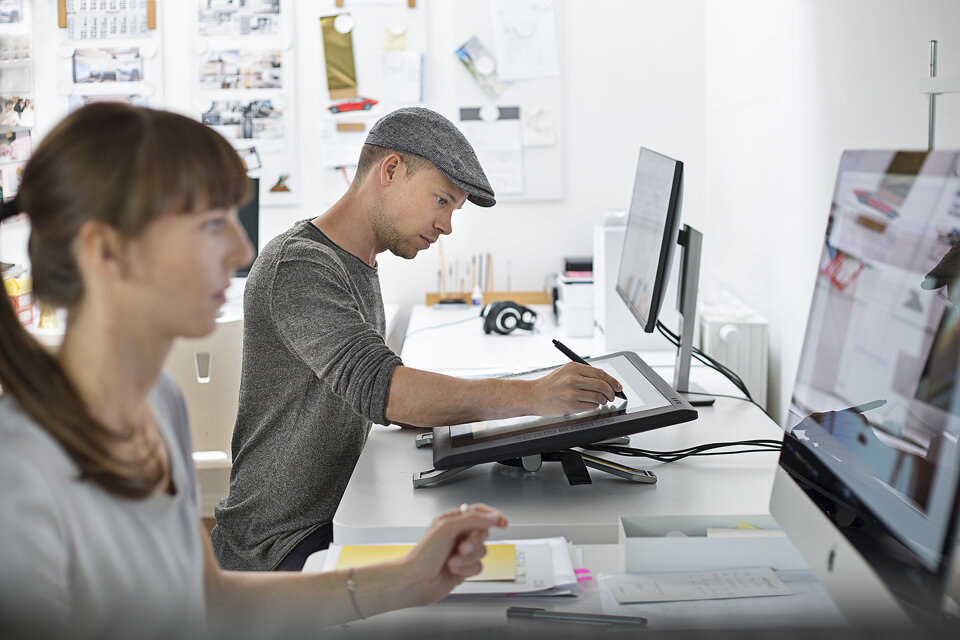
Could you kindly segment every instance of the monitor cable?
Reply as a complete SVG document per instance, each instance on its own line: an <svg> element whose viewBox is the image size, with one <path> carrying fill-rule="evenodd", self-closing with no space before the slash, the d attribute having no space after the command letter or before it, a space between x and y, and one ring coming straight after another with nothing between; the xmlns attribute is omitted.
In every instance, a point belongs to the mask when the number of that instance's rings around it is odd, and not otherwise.
<svg viewBox="0 0 960 640"><path fill-rule="evenodd" d="M705 365L716 370L726 377L736 388L744 394L745 398L739 398L735 396L727 396L720 394L710 394L678 389L676 390L681 393L695 395L703 395L715 397L730 397L750 402L766 413L763 407L756 402L743 381L733 370L702 351L696 347L692 347L692 356ZM657 320L657 328L666 339L679 349L680 345L680 338L662 322Z"/></svg>
<svg viewBox="0 0 960 640"><path fill-rule="evenodd" d="M658 451L641 449L618 445L609 445L597 443L580 447L588 450L599 451L626 457L640 457L647 458L664 463L674 462L692 456L711 456L766 452L778 452L781 447L781 441L770 439L755 439L738 441L709 443L672 451ZM722 450L735 447L744 447L738 450L730 451Z"/></svg>

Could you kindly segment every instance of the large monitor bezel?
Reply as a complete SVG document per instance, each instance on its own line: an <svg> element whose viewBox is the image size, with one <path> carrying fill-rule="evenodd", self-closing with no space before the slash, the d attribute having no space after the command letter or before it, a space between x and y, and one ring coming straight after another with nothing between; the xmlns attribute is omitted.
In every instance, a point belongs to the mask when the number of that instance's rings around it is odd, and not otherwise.
<svg viewBox="0 0 960 640"><path fill-rule="evenodd" d="M929 622L936 619L952 571L957 571L957 533L960 526L960 478L956 482L950 513L946 521L937 565L931 568L916 551L909 548L901 536L876 515L870 505L860 499L837 473L821 461L809 446L801 441L811 436L798 437L792 433L808 413L831 411L831 407L798 406L796 389L802 385L803 356L801 355L791 406L786 419L784 442L778 462L777 481L771 496L770 509L844 612L854 625L879 626L890 620L894 624L908 621ZM839 165L837 185L844 172L861 170L864 165L877 164L879 157L898 153L892 151L870 150L866 151L845 151ZM880 604L886 592L899 606L898 611L885 610ZM816 297L813 298L807 323L808 333L816 308ZM911 403L910 412L919 414L923 409L917 401ZM867 590L873 594L870 600L852 589ZM824 243L821 261L829 254L830 246ZM826 224L829 235L834 213L831 209L831 220ZM804 336L805 349L810 336ZM932 413L928 406L924 415Z"/></svg>
<svg viewBox="0 0 960 640"><path fill-rule="evenodd" d="M683 187L683 162L641 146L635 180L634 196L636 192L636 182L640 180L644 154L650 154L674 163L674 169L661 242L658 255L657 269L650 297L649 315L645 318L642 311L636 308L629 298L628 294L621 284L627 258L627 250L631 245L631 219L636 210L636 203L632 197L627 221L622 253L618 271L615 290L623 301L628 309L646 333L651 333L655 330L670 276L674 251L678 241Z"/></svg>
<svg viewBox="0 0 960 640"><path fill-rule="evenodd" d="M664 406L634 413L613 412L590 416L577 423L577 429L566 429L558 425L569 421L570 415L556 418L557 427L542 425L531 433L515 433L470 445L453 447L449 427L435 427L433 431L433 460L435 469L447 469L559 451L615 437L619 437L694 420L698 415L695 409L634 352L619 352L585 360L590 364L622 356L626 358L669 404ZM539 371L549 370L556 367L550 367Z"/></svg>

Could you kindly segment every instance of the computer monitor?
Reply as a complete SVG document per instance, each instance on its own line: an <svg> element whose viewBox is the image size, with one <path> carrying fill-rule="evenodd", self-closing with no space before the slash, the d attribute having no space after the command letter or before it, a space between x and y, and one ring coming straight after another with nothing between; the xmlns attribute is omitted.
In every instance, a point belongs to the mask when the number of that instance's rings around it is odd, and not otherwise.
<svg viewBox="0 0 960 640"><path fill-rule="evenodd" d="M683 163L646 148L641 147L627 223L627 227L616 286L616 290L645 332L650 333L655 330L666 289L678 236L683 184Z"/></svg>
<svg viewBox="0 0 960 640"><path fill-rule="evenodd" d="M771 511L851 623L858 626L887 627L892 624L937 624L950 600L950 581L957 573L956 536L960 490L960 386L956 385L960 364L960 152L906 152L846 150L841 159L771 501Z"/></svg>
<svg viewBox="0 0 960 640"><path fill-rule="evenodd" d="M680 314L678 337L678 352L674 374L674 386L693 405L710 405L715 400L689 381L689 371L693 345L702 234L688 225L680 226L683 185L683 163L647 148L641 148L639 156L616 286L616 291L645 332L653 332L658 325L660 312L670 276L675 247L680 244L682 252L677 307Z"/></svg>
<svg viewBox="0 0 960 640"><path fill-rule="evenodd" d="M259 178L249 178L250 184L250 198L238 208L238 214L241 224L249 237L254 249L254 260L258 252L259 208ZM236 277L246 277L252 264L252 259L251 263L237 270Z"/></svg>

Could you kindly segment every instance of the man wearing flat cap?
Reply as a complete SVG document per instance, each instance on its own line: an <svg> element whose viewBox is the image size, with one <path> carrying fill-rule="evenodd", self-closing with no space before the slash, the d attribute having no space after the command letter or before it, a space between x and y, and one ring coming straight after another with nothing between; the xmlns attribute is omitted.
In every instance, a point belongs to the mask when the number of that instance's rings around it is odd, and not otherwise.
<svg viewBox="0 0 960 640"><path fill-rule="evenodd" d="M233 461L229 495L217 505L213 544L222 568L246 570L299 570L310 553L327 547L332 537L332 519L373 423L433 426L526 415L562 415L589 409L613 399L620 383L599 369L572 363L539 380L464 380L405 367L384 341L385 320L375 257L384 250L411 259L452 230L452 214L468 200L484 208L495 205L495 195L469 142L449 120L425 108L404 108L386 115L372 127L362 150L353 184L331 208L313 220L305 220L269 242L250 270L244 297L243 361L238 414L232 444Z"/></svg>

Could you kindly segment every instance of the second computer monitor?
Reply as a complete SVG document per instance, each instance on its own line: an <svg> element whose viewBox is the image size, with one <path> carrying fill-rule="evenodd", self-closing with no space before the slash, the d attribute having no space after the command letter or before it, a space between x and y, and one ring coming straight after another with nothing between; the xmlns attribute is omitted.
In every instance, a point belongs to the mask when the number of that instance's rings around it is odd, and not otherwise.
<svg viewBox="0 0 960 640"><path fill-rule="evenodd" d="M617 281L616 290L645 332L653 332L661 309L670 273L674 248L677 244L683 184L683 163L645 148L641 148L628 218L623 251Z"/></svg>

